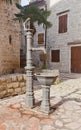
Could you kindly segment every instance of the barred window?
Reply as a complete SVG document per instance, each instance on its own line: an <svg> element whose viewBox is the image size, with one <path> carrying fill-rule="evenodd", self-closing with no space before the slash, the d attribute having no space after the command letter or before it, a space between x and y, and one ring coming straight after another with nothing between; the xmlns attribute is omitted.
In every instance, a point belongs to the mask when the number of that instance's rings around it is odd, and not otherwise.
<svg viewBox="0 0 81 130"><path fill-rule="evenodd" d="M51 53L51 62L60 62L60 50L52 50Z"/></svg>

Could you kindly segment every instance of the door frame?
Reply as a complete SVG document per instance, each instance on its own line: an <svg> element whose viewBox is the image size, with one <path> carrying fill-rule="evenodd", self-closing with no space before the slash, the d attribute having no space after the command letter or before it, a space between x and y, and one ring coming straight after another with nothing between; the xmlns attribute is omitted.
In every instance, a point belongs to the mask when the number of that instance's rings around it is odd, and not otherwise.
<svg viewBox="0 0 81 130"><path fill-rule="evenodd" d="M74 47L79 47L80 46L81 48L81 41L80 43L76 43L75 45L75 42L71 44L70 47L70 72L73 73L79 73L77 72L72 72L71 68L72 70L71 66L72 68L71 61L71 48Z"/></svg>

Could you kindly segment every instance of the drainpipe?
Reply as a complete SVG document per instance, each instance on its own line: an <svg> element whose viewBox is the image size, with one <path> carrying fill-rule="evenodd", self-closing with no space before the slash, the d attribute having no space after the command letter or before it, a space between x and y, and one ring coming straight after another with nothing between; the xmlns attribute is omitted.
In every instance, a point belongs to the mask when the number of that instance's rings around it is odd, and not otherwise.
<svg viewBox="0 0 81 130"><path fill-rule="evenodd" d="M47 27L45 27L45 49L47 45L46 46L47 38ZM45 0L45 10L47 10L47 5Z"/></svg>
<svg viewBox="0 0 81 130"><path fill-rule="evenodd" d="M47 27L45 25L45 46L44 46L46 50L47 46ZM45 10L47 10L47 5L45 0ZM46 67L46 61L45 59L44 64Z"/></svg>

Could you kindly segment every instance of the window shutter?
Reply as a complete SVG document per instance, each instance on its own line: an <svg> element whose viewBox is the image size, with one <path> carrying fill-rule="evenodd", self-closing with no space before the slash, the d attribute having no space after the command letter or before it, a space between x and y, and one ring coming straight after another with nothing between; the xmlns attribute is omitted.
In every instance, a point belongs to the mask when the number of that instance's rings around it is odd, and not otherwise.
<svg viewBox="0 0 81 130"><path fill-rule="evenodd" d="M39 35L38 33L38 44L43 44L44 42L44 33L40 33Z"/></svg>
<svg viewBox="0 0 81 130"><path fill-rule="evenodd" d="M63 24L63 20L62 16L59 16L59 33L62 33Z"/></svg>
<svg viewBox="0 0 81 130"><path fill-rule="evenodd" d="M60 50L52 50L51 53L51 61L54 62L60 62Z"/></svg>
<svg viewBox="0 0 81 130"><path fill-rule="evenodd" d="M59 17L59 33L63 33L67 32L67 14L60 16Z"/></svg>
<svg viewBox="0 0 81 130"><path fill-rule="evenodd" d="M67 15L68 14L64 15L64 32L67 32Z"/></svg>

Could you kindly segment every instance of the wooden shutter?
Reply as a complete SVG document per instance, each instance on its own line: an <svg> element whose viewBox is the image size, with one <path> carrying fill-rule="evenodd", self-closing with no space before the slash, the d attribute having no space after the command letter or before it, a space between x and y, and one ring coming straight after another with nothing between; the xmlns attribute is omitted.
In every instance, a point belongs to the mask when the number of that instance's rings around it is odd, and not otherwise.
<svg viewBox="0 0 81 130"><path fill-rule="evenodd" d="M63 33L67 32L67 14L60 16L59 17L59 33Z"/></svg>
<svg viewBox="0 0 81 130"><path fill-rule="evenodd" d="M67 15L68 14L64 15L64 32L67 32Z"/></svg>
<svg viewBox="0 0 81 130"><path fill-rule="evenodd" d="M51 53L51 61L54 62L59 62L60 60L60 50L52 50Z"/></svg>
<svg viewBox="0 0 81 130"><path fill-rule="evenodd" d="M38 33L38 44L43 44L44 42L44 33L40 33L39 35Z"/></svg>

